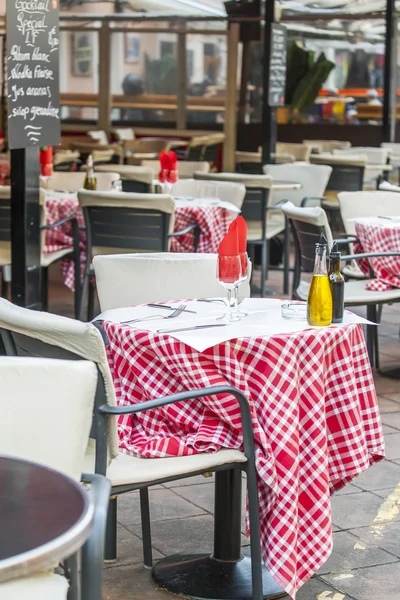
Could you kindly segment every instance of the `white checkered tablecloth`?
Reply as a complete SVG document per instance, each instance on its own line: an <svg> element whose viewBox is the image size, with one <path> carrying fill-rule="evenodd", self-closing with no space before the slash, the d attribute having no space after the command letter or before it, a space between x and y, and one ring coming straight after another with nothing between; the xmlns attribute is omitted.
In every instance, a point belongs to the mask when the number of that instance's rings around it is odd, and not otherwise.
<svg viewBox="0 0 400 600"><path fill-rule="evenodd" d="M262 551L268 569L279 584L294 598L297 591L329 557L332 545L330 494L339 489L384 456L384 443L375 389L361 324L306 330L298 333L232 340L213 347L201 353L171 337L105 321L104 328L109 340L107 354L119 405L129 405L179 392L211 386L228 384L241 390L249 401L253 419L259 487ZM119 422L119 443L122 451L148 457L180 456L225 448L243 448L239 407L232 396L223 396L191 400L132 416L121 416Z"/></svg>
<svg viewBox="0 0 400 600"><path fill-rule="evenodd" d="M201 232L198 249L198 253L216 253L221 240L228 230L229 225L235 216L229 210L216 206L198 206L194 205L189 207L176 207L174 231L178 231L194 223L199 224ZM46 194L46 223L50 224L70 216L76 216L80 226L84 226L84 218L75 193L62 193L49 190ZM46 230L44 253L52 252L66 248L72 248L73 244L71 223L67 223L52 230ZM192 231L178 238L172 238L171 245L171 252L194 252L194 235ZM61 262L61 270L66 286L74 290L74 265L72 259L66 259ZM86 239L85 231L80 231L81 262L81 274L83 275L85 261Z"/></svg>
<svg viewBox="0 0 400 600"><path fill-rule="evenodd" d="M356 234L362 244L356 244L354 248L355 253L386 252L400 252L400 227L389 220L378 223L371 219L371 221L364 220L355 222ZM375 279L366 284L366 289L374 291L385 291L394 288L400 288L400 257L392 256L394 257L387 257L364 259L357 262L364 273L369 276L371 266L375 275Z"/></svg>

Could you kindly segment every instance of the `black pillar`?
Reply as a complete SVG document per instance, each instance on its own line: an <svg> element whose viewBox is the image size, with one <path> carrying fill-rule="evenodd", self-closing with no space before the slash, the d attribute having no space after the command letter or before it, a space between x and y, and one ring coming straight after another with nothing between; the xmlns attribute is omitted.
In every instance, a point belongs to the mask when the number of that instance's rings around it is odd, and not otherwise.
<svg viewBox="0 0 400 600"><path fill-rule="evenodd" d="M387 0L386 17L385 57L384 70L384 87L383 110L382 136L385 143L391 141L391 131L390 122L391 116L390 112L391 108L392 90L392 86L396 84L393 80L393 61L397 57L393 57L393 53L394 25L395 21L394 17L395 7L395 0Z"/></svg>
<svg viewBox="0 0 400 600"><path fill-rule="evenodd" d="M268 101L269 97L270 75L269 70L270 66L271 44L271 26L274 22L275 6L275 0L267 0L265 7L264 42L263 84L263 97L262 120L262 165L271 163L271 155L275 153L275 149L277 136L276 107L270 107Z"/></svg>
<svg viewBox="0 0 400 600"><path fill-rule="evenodd" d="M12 302L20 306L36 309L41 309L40 238L40 220L39 187L40 176L39 169L39 147L28 147L23 149L15 149L11 151L11 243L12 265Z"/></svg>

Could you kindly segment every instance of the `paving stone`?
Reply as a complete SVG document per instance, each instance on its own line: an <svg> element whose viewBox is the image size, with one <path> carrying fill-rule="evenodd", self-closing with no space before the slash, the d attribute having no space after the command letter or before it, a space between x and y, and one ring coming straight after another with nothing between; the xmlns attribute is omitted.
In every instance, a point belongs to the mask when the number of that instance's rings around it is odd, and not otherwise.
<svg viewBox="0 0 400 600"><path fill-rule="evenodd" d="M200 484L201 485L186 486L178 488L174 488L174 492L180 496L200 507L208 512L213 513L214 507L214 483L209 483L208 485Z"/></svg>
<svg viewBox="0 0 400 600"><path fill-rule="evenodd" d="M103 600L152 600L156 597L161 600L170 600L174 597L167 592L157 589L152 580L150 570L146 569L141 565L132 565L106 569L104 576L104 583Z"/></svg>
<svg viewBox="0 0 400 600"><path fill-rule="evenodd" d="M202 475L198 475L196 476L187 478L163 484L163 486L167 488L171 488L189 486L203 484L207 484L215 481L215 476L211 477L205 477Z"/></svg>
<svg viewBox="0 0 400 600"><path fill-rule="evenodd" d="M400 470L399 466L389 461L385 460L373 465L358 477L353 480L354 484L364 490L371 491L377 489L383 489L393 485L393 490L400 480Z"/></svg>
<svg viewBox="0 0 400 600"><path fill-rule="evenodd" d="M382 414L381 417L382 423L386 426L400 430L400 412L392 412L390 413Z"/></svg>
<svg viewBox="0 0 400 600"><path fill-rule="evenodd" d="M391 427L382 423L382 428L384 435L388 435L394 433L399 433L399 429L395 429L394 427ZM389 414L395 414L393 413L386 413ZM387 415L382 415L385 416Z"/></svg>
<svg viewBox="0 0 400 600"><path fill-rule="evenodd" d="M400 558L400 521L389 521L389 522L373 524L372 526L359 528L350 531L362 540L374 544L380 548L387 551ZM376 561L380 563L384 561Z"/></svg>
<svg viewBox="0 0 400 600"><path fill-rule="evenodd" d="M382 503L381 498L369 492L362 492L359 494L354 494L342 496L333 496L331 500L332 508L332 520L335 525L342 529L351 529L363 526L369 526L373 521Z"/></svg>
<svg viewBox="0 0 400 600"><path fill-rule="evenodd" d="M397 558L375 545L363 542L349 532L341 532L333 533L333 551L327 562L318 570L318 575L323 575L329 573L336 573L374 565L396 562Z"/></svg>
<svg viewBox="0 0 400 600"><path fill-rule="evenodd" d="M392 400L389 396L385 394L385 397L381 396L379 396L379 406L381 414L394 412L398 412L399 407L399 403L394 400Z"/></svg>
<svg viewBox="0 0 400 600"><path fill-rule="evenodd" d="M342 595L336 596L334 594L338 594L338 590L329 584L325 582L317 577L313 577L305 583L302 587L298 592L296 596L296 600L346 600Z"/></svg>
<svg viewBox="0 0 400 600"><path fill-rule="evenodd" d="M373 490L373 493L378 496L384 499L388 498L388 496L394 492L394 488L392 486L391 488L387 488L379 490Z"/></svg>
<svg viewBox="0 0 400 600"><path fill-rule="evenodd" d="M385 436L385 448L386 458L390 460L400 459L400 433L393 433Z"/></svg>
<svg viewBox="0 0 400 600"><path fill-rule="evenodd" d="M400 382L398 380L397 383L396 392L386 392L383 394L382 395L386 398L395 402L400 403L400 394L398 391L400 386Z"/></svg>
<svg viewBox="0 0 400 600"><path fill-rule="evenodd" d="M347 485L337 492L335 492L334 496L339 496L360 493L361 489L353 484L349 484Z"/></svg>
<svg viewBox="0 0 400 600"><path fill-rule="evenodd" d="M151 523L161 520L172 519L179 517L186 517L194 515L204 514L203 510L195 506L191 503L173 493L170 489L161 488L149 490ZM118 514L117 518L120 523L124 525L140 524L140 505L138 491L120 496L118 500Z"/></svg>
<svg viewBox="0 0 400 600"><path fill-rule="evenodd" d="M375 371L373 372L376 389L379 396L389 394L393 394L398 393L399 389L399 381L381 375Z"/></svg>
<svg viewBox="0 0 400 600"><path fill-rule="evenodd" d="M400 562L361 569L351 572L352 577L344 578L340 578L340 575L326 575L323 579L337 587L346 594L350 594L354 598L358 600L399 600Z"/></svg>
<svg viewBox="0 0 400 600"><path fill-rule="evenodd" d="M121 525L118 525L117 532L117 561L113 563L105 563L105 568L113 568L117 566L131 564L142 563L143 554L142 551L142 543L140 538ZM153 549L153 558L158 559L164 556L155 549Z"/></svg>

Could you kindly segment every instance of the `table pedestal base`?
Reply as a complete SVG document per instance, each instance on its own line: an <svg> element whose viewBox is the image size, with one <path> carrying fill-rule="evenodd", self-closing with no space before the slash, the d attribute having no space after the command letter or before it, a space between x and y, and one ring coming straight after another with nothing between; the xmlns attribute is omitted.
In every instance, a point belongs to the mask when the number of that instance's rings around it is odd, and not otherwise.
<svg viewBox="0 0 400 600"><path fill-rule="evenodd" d="M153 567L152 573L153 579L159 587L172 593L195 599L232 600L252 600L251 561L249 557L244 557L236 562L224 562L215 560L208 554L196 554L176 554L161 560ZM263 598L270 600L289 597L272 578L265 568L263 568Z"/></svg>
<svg viewBox="0 0 400 600"><path fill-rule="evenodd" d="M391 378L394 379L400 379L400 367L394 367L392 368L388 368L378 369L379 374L385 377Z"/></svg>

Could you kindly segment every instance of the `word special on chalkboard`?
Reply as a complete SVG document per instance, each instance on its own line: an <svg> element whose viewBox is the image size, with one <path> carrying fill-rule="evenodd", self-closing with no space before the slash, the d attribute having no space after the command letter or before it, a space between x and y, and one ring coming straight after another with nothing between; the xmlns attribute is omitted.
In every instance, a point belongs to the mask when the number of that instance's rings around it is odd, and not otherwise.
<svg viewBox="0 0 400 600"><path fill-rule="evenodd" d="M287 57L286 34L286 30L282 25L272 24L271 27L271 47L270 54L269 77L269 91L268 102L270 107L275 107L284 106L285 102L286 67Z"/></svg>
<svg viewBox="0 0 400 600"><path fill-rule="evenodd" d="M60 140L59 62L59 17L58 0L7 0L7 50L8 96L8 141L10 149L25 148L31 146L45 146L57 144Z"/></svg>

